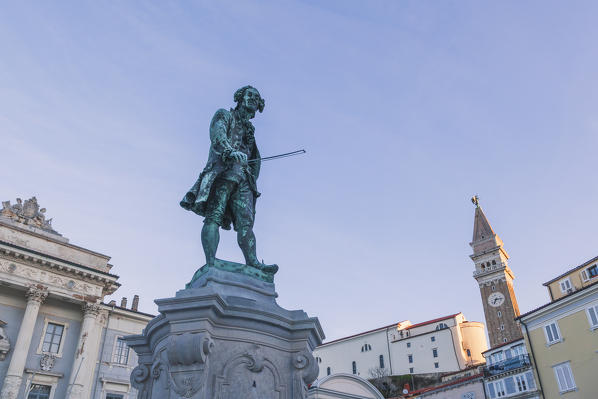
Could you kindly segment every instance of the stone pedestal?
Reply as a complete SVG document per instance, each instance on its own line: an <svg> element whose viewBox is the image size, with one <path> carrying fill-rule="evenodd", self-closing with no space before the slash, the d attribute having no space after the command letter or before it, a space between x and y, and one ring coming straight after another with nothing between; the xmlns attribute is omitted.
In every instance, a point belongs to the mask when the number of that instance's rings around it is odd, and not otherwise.
<svg viewBox="0 0 598 399"><path fill-rule="evenodd" d="M187 286L172 298L156 300L160 314L149 323L142 335L125 337L127 344L139 355L139 364L131 374L131 383L139 390L138 399L176 399L181 398L204 399L304 399L307 395L307 386L318 376L318 366L311 352L325 337L317 318L311 318L302 310L289 311L277 305L274 284L242 273L204 267ZM234 264L227 270L242 270L244 265Z"/></svg>

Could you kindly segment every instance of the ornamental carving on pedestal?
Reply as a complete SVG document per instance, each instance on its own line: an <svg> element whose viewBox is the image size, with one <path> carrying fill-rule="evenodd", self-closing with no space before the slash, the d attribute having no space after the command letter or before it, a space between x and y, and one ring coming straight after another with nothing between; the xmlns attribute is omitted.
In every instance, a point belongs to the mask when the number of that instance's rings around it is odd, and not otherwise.
<svg viewBox="0 0 598 399"><path fill-rule="evenodd" d="M222 374L216 377L217 381L214 394L217 399L241 398L242 397L250 399L286 399L285 389L281 382L282 380L279 372L275 365L263 354L261 347L254 344L251 348L230 359L224 366Z"/></svg>
<svg viewBox="0 0 598 399"><path fill-rule="evenodd" d="M179 395L183 397L188 398L205 389L207 376L207 372L208 356L214 347L214 343L207 333L183 333L185 334L171 336L166 351L168 362L168 371L170 378L170 383L173 390Z"/></svg>
<svg viewBox="0 0 598 399"><path fill-rule="evenodd" d="M319 367L311 352L306 350L302 352L294 354L292 358L292 365L298 372L298 376L295 380L295 386L294 390L297 397L304 398L307 394L308 385L312 383L317 377L319 373Z"/></svg>

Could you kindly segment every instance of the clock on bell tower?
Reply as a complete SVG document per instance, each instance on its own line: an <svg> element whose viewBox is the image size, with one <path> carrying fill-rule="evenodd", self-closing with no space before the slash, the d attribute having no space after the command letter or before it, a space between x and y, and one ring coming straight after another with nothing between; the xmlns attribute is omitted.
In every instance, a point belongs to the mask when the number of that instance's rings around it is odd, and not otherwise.
<svg viewBox="0 0 598 399"><path fill-rule="evenodd" d="M509 256L503 247L503 243L499 236L495 234L479 204L479 200L477 196L471 199L476 207L475 212L473 238L470 244L473 250L471 257L475 265L473 276L479 284L484 310L488 335L491 348L522 337L521 330L515 319L519 314L519 310L513 287L514 275L508 265Z"/></svg>

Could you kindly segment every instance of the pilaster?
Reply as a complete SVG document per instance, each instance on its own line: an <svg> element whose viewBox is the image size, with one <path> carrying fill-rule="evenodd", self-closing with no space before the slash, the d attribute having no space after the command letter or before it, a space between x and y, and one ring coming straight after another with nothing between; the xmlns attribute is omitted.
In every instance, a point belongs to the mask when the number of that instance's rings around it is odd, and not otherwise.
<svg viewBox="0 0 598 399"><path fill-rule="evenodd" d="M5 377L0 395L0 399L16 399L22 382L24 369L31 342L36 320L41 304L48 295L46 287L36 287L32 287L26 292L27 302L25 311L14 348L10 363Z"/></svg>
<svg viewBox="0 0 598 399"><path fill-rule="evenodd" d="M93 381L92 381L97 359L99 340L101 330L97 324L97 319L101 309L99 304L86 302L82 306L83 314L83 321L75 355L73 361L67 394L67 399L83 399L89 397Z"/></svg>

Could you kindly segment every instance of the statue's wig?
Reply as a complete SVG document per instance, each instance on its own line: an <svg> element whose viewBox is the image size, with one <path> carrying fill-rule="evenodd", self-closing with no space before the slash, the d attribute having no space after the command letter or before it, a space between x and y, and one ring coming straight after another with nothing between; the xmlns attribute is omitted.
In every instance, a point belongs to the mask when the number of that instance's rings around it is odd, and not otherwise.
<svg viewBox="0 0 598 399"><path fill-rule="evenodd" d="M246 90L251 89L249 88L256 90L259 95L259 91L254 87L250 85L247 85L237 90L234 94L234 100L237 104L237 108L239 105L243 98ZM265 104L265 100L263 98L260 93L259 97L258 110L260 113L263 112Z"/></svg>

